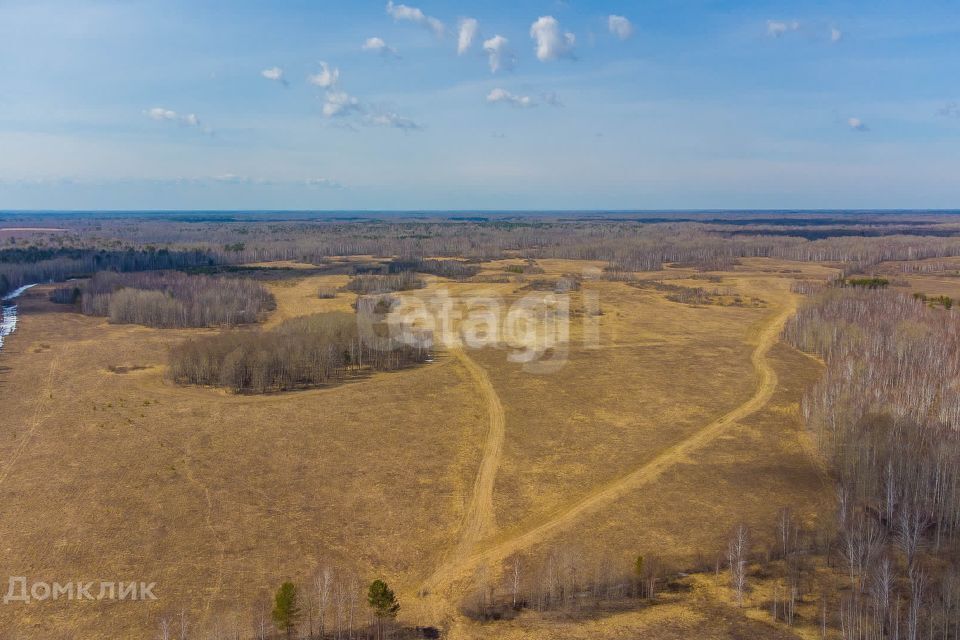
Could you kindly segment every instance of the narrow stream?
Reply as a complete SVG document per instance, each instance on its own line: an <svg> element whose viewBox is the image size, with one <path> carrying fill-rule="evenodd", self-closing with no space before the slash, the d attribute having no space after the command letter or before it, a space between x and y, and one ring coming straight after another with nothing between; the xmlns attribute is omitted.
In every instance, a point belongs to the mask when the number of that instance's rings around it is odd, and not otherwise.
<svg viewBox="0 0 960 640"><path fill-rule="evenodd" d="M17 323L17 305L12 302L27 290L36 285L30 284L21 287L0 298L0 303L2 303L2 319L0 319L0 349L2 349L5 338L15 331Z"/></svg>

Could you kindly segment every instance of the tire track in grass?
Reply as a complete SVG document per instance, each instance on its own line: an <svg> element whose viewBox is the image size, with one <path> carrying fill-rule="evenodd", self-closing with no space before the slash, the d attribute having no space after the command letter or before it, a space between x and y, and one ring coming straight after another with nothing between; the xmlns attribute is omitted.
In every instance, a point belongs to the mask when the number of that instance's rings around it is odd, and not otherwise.
<svg viewBox="0 0 960 640"><path fill-rule="evenodd" d="M501 562L511 555L546 539L587 513L608 505L628 493L654 481L670 468L681 462L690 454L713 441L735 423L754 413L766 405L773 395L777 385L777 374L766 357L778 340L783 327L796 308L796 300L791 296L784 307L761 332L756 347L751 355L751 360L760 382L752 396L743 403L629 473L602 486L588 495L556 511L523 530L490 540L477 551L465 555L455 553L424 582L419 593L429 596L436 594L449 617L457 618L456 603L452 593L448 593L456 583L467 580L482 565Z"/></svg>
<svg viewBox="0 0 960 640"><path fill-rule="evenodd" d="M480 463L473 487L472 494L467 506L458 544L448 562L456 562L463 559L477 542L494 533L496 525L493 504L493 496L497 472L501 462L505 432L505 415L501 401L485 370L472 359L461 349L454 349L450 352L467 371L483 397L488 414L489 423Z"/></svg>

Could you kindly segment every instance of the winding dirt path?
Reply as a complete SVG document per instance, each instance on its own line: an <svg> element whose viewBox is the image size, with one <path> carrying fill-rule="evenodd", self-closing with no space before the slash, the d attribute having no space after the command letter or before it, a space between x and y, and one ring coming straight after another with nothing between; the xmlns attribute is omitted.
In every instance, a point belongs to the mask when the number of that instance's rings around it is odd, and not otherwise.
<svg viewBox="0 0 960 640"><path fill-rule="evenodd" d="M652 482L658 478L669 468L681 462L692 452L711 442L733 424L762 408L772 397L777 385L777 374L767 359L768 353L777 342L783 326L796 309L796 299L790 295L785 301L785 306L760 332L751 360L758 377L758 388L747 401L707 425L689 437L663 451L653 459L629 473L602 486L588 495L546 516L523 530L495 537L471 554L455 553L423 583L419 591L428 597L439 599L431 608L441 610L455 620L456 613L453 588L458 582L468 580L479 566L500 562L515 553L542 541L587 513L612 503L626 494ZM475 493L472 503L486 504L492 497L478 497ZM476 485L486 489L483 466ZM483 461L488 460L487 451L490 444L489 437ZM458 550L464 547L462 539ZM483 376L489 384L484 371Z"/></svg>
<svg viewBox="0 0 960 640"><path fill-rule="evenodd" d="M496 478L502 455L505 432L505 415L501 401L485 370L469 357L465 351L457 347L450 352L468 372L484 399L489 417L489 424L480 464L473 488L471 498L466 508L464 520L457 546L445 564L452 565L461 562L474 545L485 537L492 535L496 528L493 504L493 496Z"/></svg>

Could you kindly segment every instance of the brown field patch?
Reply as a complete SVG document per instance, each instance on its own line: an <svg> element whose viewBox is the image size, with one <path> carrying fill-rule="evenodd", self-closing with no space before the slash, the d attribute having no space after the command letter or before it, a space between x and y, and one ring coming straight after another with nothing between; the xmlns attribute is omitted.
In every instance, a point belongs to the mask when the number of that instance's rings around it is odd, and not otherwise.
<svg viewBox="0 0 960 640"><path fill-rule="evenodd" d="M256 606L286 578L305 585L320 562L336 562L353 569L365 580L384 576L404 598L403 621L429 623L450 619L449 603L420 602L415 591L438 567L512 536L651 462L755 397L759 379L754 354L761 335L787 307L792 278L825 276L826 267L781 274L782 264L756 260L719 275L725 287L769 302L765 308L684 305L622 283L588 279L572 297L573 322L566 364L550 375L532 375L497 348L466 352L469 363L443 351L432 364L328 388L263 396L235 396L221 390L177 387L164 378L167 350L177 342L217 330L161 330L109 324L46 302L47 286L28 291L21 306L21 323L0 356L0 498L3 502L1 575L27 576L32 580L156 580L158 603L52 603L0 607L0 629L16 629L29 637L143 637L154 632L158 615L186 609L199 630L221 622L247 629ZM559 543L595 547L628 556L639 550L680 559L711 550L738 518L761 524L782 504L813 505L827 494L803 441L795 406L804 385L819 374L816 362L780 345L766 354L779 382L766 404L689 451L649 483L581 515L528 547L535 552ZM679 602L576 625L526 615L499 628L464 623L461 637L635 637L673 619L661 637L682 637L715 614ZM351 309L352 293L321 300L318 289L342 287L348 276L311 275L269 284L278 304L265 326L304 314ZM508 304L530 292L498 263L484 263L485 272L511 276L508 282L452 282L428 276L428 287L412 294L428 296L443 288L455 296L488 291ZM599 297L599 344L585 344L585 293ZM545 278L581 273L599 264L540 259ZM491 392L503 409L502 447L492 447ZM755 623L735 614L716 629L749 634ZM677 276L684 286L704 286L693 271L677 269L641 277ZM482 459L487 461L487 482L477 482ZM471 507L478 486L490 495Z"/></svg>

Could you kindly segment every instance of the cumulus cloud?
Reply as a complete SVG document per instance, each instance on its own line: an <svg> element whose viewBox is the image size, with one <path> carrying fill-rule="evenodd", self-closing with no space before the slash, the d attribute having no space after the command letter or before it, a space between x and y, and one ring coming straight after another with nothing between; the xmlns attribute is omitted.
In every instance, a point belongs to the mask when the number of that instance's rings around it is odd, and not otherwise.
<svg viewBox="0 0 960 640"><path fill-rule="evenodd" d="M858 117L851 117L847 119L847 124L851 130L864 132L869 130L868 126Z"/></svg>
<svg viewBox="0 0 960 640"><path fill-rule="evenodd" d="M477 36L479 29L479 24L477 20L473 18L462 18L459 23L458 32L457 55L463 55L472 47L473 43Z"/></svg>
<svg viewBox="0 0 960 640"><path fill-rule="evenodd" d="M173 110L162 107L154 107L142 112L148 117L156 121L176 123L186 127L196 128L206 134L213 134L213 130L209 127L203 125L199 117L195 113L180 114Z"/></svg>
<svg viewBox="0 0 960 640"><path fill-rule="evenodd" d="M544 16L537 19L530 27L530 35L536 44L535 49L537 58L543 62L565 57L572 57L572 52L576 39L574 34L569 32L562 32L558 22L553 16Z"/></svg>
<svg viewBox="0 0 960 640"><path fill-rule="evenodd" d="M323 88L330 88L335 86L339 79L339 69L332 67L325 62L320 61L319 64L321 68L320 73L309 75L307 80L314 85Z"/></svg>
<svg viewBox="0 0 960 640"><path fill-rule="evenodd" d="M358 99L344 91L336 90L326 92L322 111L324 116L329 118L337 116L344 116L353 112L362 111L362 107Z"/></svg>
<svg viewBox="0 0 960 640"><path fill-rule="evenodd" d="M391 16L397 21L409 21L422 26L433 32L438 37L442 37L445 32L445 26L439 19L426 15L418 8L412 7L402 4L395 4L392 0L388 0L386 7L387 14Z"/></svg>
<svg viewBox="0 0 960 640"><path fill-rule="evenodd" d="M500 70L512 68L514 59L513 55L509 48L508 39L500 35L496 35L491 38L483 41L483 49L488 57L491 72L495 73Z"/></svg>
<svg viewBox="0 0 960 640"><path fill-rule="evenodd" d="M495 88L487 95L486 99L487 103L493 104L500 103L508 104L517 107L526 108L536 106L532 99L528 96L523 96L512 93L502 88Z"/></svg>
<svg viewBox="0 0 960 640"><path fill-rule="evenodd" d="M310 82L316 86L326 89L322 106L322 113L325 118L338 120L340 126L356 131L355 124L371 126L395 128L407 131L418 130L422 128L417 122L381 108L368 105L339 87L340 76L339 70L324 62L320 62L321 69L320 73L309 76ZM381 38L369 38L363 49L374 51L389 49ZM358 118L349 118L354 114Z"/></svg>
<svg viewBox="0 0 960 640"><path fill-rule="evenodd" d="M835 27L830 27L830 40L833 44L841 41L843 37L843 32Z"/></svg>
<svg viewBox="0 0 960 640"><path fill-rule="evenodd" d="M369 37L364 43L361 48L361 50L374 52L386 57L394 56L398 56L396 49L387 45L383 39L379 37Z"/></svg>
<svg viewBox="0 0 960 640"><path fill-rule="evenodd" d="M610 14L608 18L608 28L611 33L621 40L628 40L633 34L633 26L629 19L623 16Z"/></svg>
<svg viewBox="0 0 960 640"><path fill-rule="evenodd" d="M284 74L284 72L280 67L274 66L275 67L268 68L261 71L261 76L266 79L286 85L287 83Z"/></svg>
<svg viewBox="0 0 960 640"><path fill-rule="evenodd" d="M789 32L796 31L800 29L800 23L796 21L767 20L767 35L776 38L778 38Z"/></svg>

